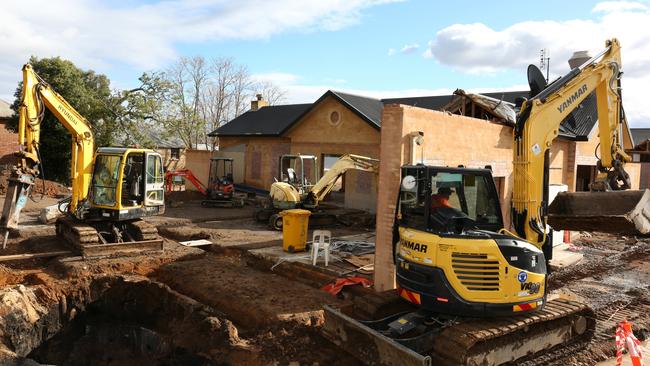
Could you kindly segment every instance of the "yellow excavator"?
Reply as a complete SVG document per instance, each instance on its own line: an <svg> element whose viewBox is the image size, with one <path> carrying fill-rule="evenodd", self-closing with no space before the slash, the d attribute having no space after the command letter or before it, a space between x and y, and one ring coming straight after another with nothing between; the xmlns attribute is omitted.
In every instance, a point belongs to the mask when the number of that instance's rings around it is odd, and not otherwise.
<svg viewBox="0 0 650 366"><path fill-rule="evenodd" d="M378 172L379 160L363 156L351 154L347 154L340 157L321 178L314 183L316 171L315 157L308 155L287 155L280 157L279 171L281 178L272 184L269 191L269 205L255 212L255 218L261 222L268 221L269 225L277 230L282 230L282 217L278 214L283 210L297 208L303 208L313 211L310 221L318 225L323 225L331 222L335 219L325 211L316 211L321 201L331 192L339 178L349 170L372 172ZM312 180L308 179L309 173L313 175Z"/></svg>
<svg viewBox="0 0 650 366"><path fill-rule="evenodd" d="M547 226L549 151L552 142L558 135L560 124L591 93L596 93L599 130L599 174L592 186L593 191L578 194L568 193L558 196L556 230L571 226L574 230L588 227L598 220L604 225L611 219L610 212L621 210L607 203L617 202L626 207L649 207L647 192L629 194L630 180L623 167L630 160L622 146L624 120L620 84L621 68L620 47L616 38L607 42L604 51L549 85L535 66L529 67L530 100L523 100L514 130L512 219L516 234L504 229L497 190L490 170L416 165L402 167L400 193L397 208L394 233L397 293L383 301L373 297L364 303L361 299L351 308L338 309L326 306L324 332L327 337L369 364L386 365L497 365L515 362L553 348L589 339L596 329L593 311L585 304L564 299L547 300L547 262L552 256L552 236ZM382 317L372 317L367 309L364 320L359 319L365 308L390 308L392 299L406 300L409 305L404 311L384 313ZM638 232L648 225L648 218L627 221L629 227ZM592 203L590 217L585 217L581 211L587 199Z"/></svg>
<svg viewBox="0 0 650 366"><path fill-rule="evenodd" d="M56 233L85 257L98 257L130 252L162 251L162 241L153 225L147 223L140 218L164 213L164 177L161 155L152 150L136 148L104 147L96 149L90 123L47 83L36 74L31 65L23 66L23 82L22 97L19 112L18 135L20 151L16 153L19 161L12 169L0 224L5 230L5 243L10 229L17 229L20 213L32 192L36 179L42 171L42 160L39 150L42 119L47 108L72 135L71 176L72 195L59 207L65 207L65 214L56 220Z"/></svg>

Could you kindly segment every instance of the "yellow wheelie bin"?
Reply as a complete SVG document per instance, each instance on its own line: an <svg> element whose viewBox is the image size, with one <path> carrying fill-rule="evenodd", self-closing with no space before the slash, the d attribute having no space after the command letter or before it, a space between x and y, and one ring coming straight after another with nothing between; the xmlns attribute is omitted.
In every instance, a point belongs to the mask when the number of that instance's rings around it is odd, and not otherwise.
<svg viewBox="0 0 650 366"><path fill-rule="evenodd" d="M291 209L283 211L278 214L282 217L283 225L283 250L290 253L303 251L306 249L306 245L308 234L308 222L311 212L303 209Z"/></svg>

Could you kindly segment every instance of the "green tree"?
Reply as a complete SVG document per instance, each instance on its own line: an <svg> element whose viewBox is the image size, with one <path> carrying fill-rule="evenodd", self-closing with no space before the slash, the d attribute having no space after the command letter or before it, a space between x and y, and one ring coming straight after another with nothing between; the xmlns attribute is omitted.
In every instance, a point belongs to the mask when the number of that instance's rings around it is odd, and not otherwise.
<svg viewBox="0 0 650 366"><path fill-rule="evenodd" d="M58 57L38 59L32 56L29 61L38 75L49 84L60 94L82 115L92 124L95 136L96 146L103 146L115 143L115 136L111 131L114 127L114 117L110 110L111 95L110 82L106 75L97 74L91 70L85 71L78 68L70 61ZM43 168L46 179L54 180L68 184L70 176L71 135L49 110L46 110L43 118L39 149L43 163ZM17 112L22 92L22 81L18 87L15 94L16 99L11 107Z"/></svg>

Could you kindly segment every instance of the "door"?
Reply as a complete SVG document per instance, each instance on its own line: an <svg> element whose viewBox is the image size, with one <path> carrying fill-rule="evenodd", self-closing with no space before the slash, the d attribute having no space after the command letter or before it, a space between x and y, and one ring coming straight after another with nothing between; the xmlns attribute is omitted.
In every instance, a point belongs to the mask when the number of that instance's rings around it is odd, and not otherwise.
<svg viewBox="0 0 650 366"><path fill-rule="evenodd" d="M145 193L145 206L160 206L164 205L164 176L161 156L157 153L153 152L146 152L146 170Z"/></svg>

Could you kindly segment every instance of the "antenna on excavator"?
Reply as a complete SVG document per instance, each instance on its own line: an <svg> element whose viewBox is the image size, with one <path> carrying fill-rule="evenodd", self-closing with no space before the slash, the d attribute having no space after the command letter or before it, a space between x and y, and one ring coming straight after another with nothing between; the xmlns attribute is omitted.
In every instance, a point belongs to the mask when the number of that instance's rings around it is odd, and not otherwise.
<svg viewBox="0 0 650 366"><path fill-rule="evenodd" d="M539 65L540 70L544 71L546 68L546 82L548 83L549 79L550 59L550 51L546 48L544 48L540 50L540 67Z"/></svg>

